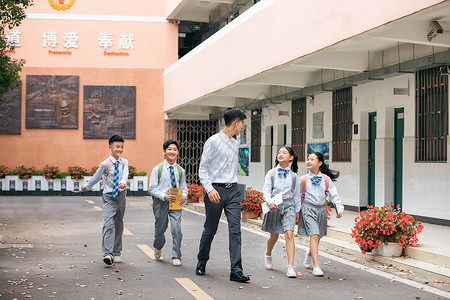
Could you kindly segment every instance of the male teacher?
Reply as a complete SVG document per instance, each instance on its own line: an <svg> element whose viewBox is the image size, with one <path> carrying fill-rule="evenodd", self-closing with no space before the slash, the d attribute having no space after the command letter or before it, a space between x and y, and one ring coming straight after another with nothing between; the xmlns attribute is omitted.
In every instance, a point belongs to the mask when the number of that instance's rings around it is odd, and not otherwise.
<svg viewBox="0 0 450 300"><path fill-rule="evenodd" d="M240 193L237 186L238 143L232 136L239 134L242 129L246 116L243 111L237 108L233 108L224 113L225 127L221 132L210 137L206 142L204 146L199 169L199 174L200 180L207 193L204 198L206 213L206 218L200 242L199 251L197 256L198 260L196 271L196 275L201 276L205 275L206 264L210 257L211 244L217 231L219 221L223 210L227 218L229 234L229 250L231 266L230 281L246 282L251 279L247 276L243 275L241 251L241 210L239 197Z"/></svg>

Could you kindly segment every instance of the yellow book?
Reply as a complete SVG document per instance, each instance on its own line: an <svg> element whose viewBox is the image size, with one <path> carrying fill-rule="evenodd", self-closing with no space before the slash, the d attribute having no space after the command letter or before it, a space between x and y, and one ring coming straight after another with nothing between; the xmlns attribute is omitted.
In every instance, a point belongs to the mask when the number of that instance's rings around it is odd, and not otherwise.
<svg viewBox="0 0 450 300"><path fill-rule="evenodd" d="M181 204L182 192L182 188L171 188L170 191L170 195L174 195L176 196L176 200L173 202L169 202L169 209L172 210L181 210Z"/></svg>

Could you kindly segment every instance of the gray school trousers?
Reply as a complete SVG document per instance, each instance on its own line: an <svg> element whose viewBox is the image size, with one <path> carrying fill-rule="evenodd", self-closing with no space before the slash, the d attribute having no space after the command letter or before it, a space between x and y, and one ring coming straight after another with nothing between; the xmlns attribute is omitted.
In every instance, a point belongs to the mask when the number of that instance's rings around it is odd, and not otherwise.
<svg viewBox="0 0 450 300"><path fill-rule="evenodd" d="M123 221L125 210L126 204L126 200L125 195L126 191L118 192L118 196L115 198L112 197L112 193L105 193L102 195L103 203L103 217L102 240L102 254L104 258L107 255L116 256L120 256L122 248Z"/></svg>
<svg viewBox="0 0 450 300"><path fill-rule="evenodd" d="M181 259L181 242L183 237L181 227L181 222L182 210L170 210L168 201L153 198L153 211L155 218L155 235L153 245L155 249L161 250L165 244L166 241L165 236L165 232L167 229L169 220L170 218L170 225L173 243L172 250L172 259Z"/></svg>
<svg viewBox="0 0 450 300"><path fill-rule="evenodd" d="M216 204L210 201L206 193L204 199L206 214L206 218L200 242L199 251L197 256L198 262L206 264L210 257L211 244L217 231L219 221L223 210L227 218L229 235L229 251L231 267L231 272L242 272L241 239L241 207L239 199L240 193L236 184L231 188L226 188L213 183L213 186L220 195L220 202Z"/></svg>

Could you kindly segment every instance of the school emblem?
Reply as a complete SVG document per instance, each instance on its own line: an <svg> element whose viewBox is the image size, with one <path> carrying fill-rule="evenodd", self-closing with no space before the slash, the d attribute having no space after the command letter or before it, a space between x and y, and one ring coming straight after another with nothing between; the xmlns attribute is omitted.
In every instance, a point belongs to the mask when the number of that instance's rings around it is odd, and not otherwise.
<svg viewBox="0 0 450 300"><path fill-rule="evenodd" d="M64 10L68 9L72 6L75 1L76 0L49 0L50 5L55 9L58 10Z"/></svg>

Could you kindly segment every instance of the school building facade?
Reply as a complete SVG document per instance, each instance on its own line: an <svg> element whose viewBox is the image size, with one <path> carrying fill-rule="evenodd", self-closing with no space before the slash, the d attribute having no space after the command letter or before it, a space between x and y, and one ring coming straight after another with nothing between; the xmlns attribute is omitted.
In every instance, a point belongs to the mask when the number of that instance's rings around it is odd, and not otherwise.
<svg viewBox="0 0 450 300"><path fill-rule="evenodd" d="M322 151L328 160L330 168L341 172L336 184L346 209L358 211L370 205L380 206L392 202L401 206L404 211L422 220L439 224L450 224L449 118L449 95L448 90L450 67L450 1L444 1L325 1L271 0L255 1L248 7L248 1L233 1L220 12L216 9L196 11L194 1L182 0L176 2L169 18L183 21L213 22L222 14L227 21L218 26L218 30L164 71L165 94L164 109L168 123L183 129L191 122L218 120L218 129L224 126L221 116L228 107L241 107L248 116L245 128L237 138L240 143L239 182L261 191L266 172L273 167L275 155L283 144L292 145L300 157L300 175L306 172L305 161L309 152ZM206 7L215 5L214 1L200 1Z"/></svg>
<svg viewBox="0 0 450 300"><path fill-rule="evenodd" d="M70 166L78 166L88 169L96 165L110 154L107 139L113 134L120 134L126 139L124 155L137 170L148 172L163 159L162 146L164 135L163 127L164 121L163 102L164 96L163 71L177 60L177 25L167 21L164 1L156 0L127 2L102 0L94 1L64 0L44 1L34 1L34 5L26 9L27 17L20 26L6 32L7 38L15 47L12 57L25 59L26 63L21 74L21 85L6 96L6 100L0 109L0 135L5 146L1 151L0 164L13 168L19 166L42 168L46 165L57 166L64 172Z"/></svg>
<svg viewBox="0 0 450 300"><path fill-rule="evenodd" d="M114 133L123 134L126 140L124 156L140 171L149 171L163 158L161 146L165 138L172 137L181 141L180 164L187 169L188 182L198 182L197 169L204 141L223 127L222 113L229 107L241 107L248 116L244 130L239 136L239 182L261 191L266 172L272 167L278 149L285 144L292 145L300 157L300 174L306 173L305 160L310 151L323 151L331 168L341 172L336 184L346 209L358 211L368 206L393 202L401 205L404 211L426 221L450 225L449 112L448 78L450 61L450 1L434 0L363 1L243 0L157 0L126 2L110 1L48 0L34 2L21 26L7 33L10 42L17 46L12 56L28 60L21 75L22 86L10 93L1 109L0 133L4 142L0 163L9 167L57 165L62 169L76 165L90 169L109 154L105 138Z"/></svg>

